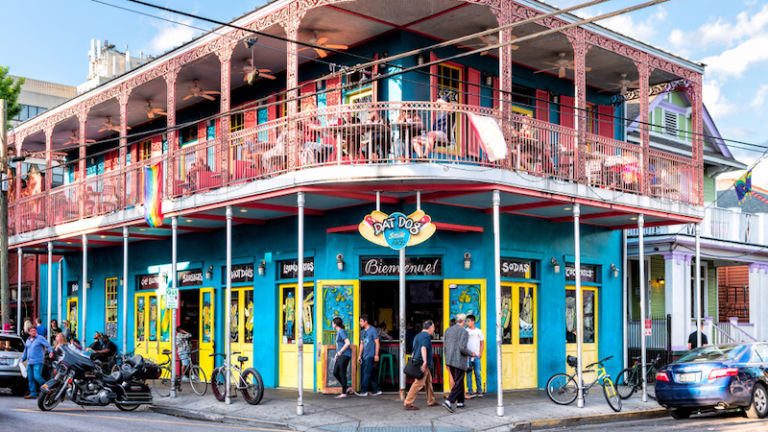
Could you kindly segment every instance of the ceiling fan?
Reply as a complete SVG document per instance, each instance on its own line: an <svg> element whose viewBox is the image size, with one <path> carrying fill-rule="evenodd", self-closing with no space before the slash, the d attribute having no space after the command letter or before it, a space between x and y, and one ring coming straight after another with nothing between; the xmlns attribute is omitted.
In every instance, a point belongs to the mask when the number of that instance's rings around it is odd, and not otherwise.
<svg viewBox="0 0 768 432"><path fill-rule="evenodd" d="M151 104L152 102L151 100L147 100L147 105L145 108L145 110L149 119L153 119L157 116L160 115L164 116L168 114L161 108L153 108Z"/></svg>
<svg viewBox="0 0 768 432"><path fill-rule="evenodd" d="M76 130L72 130L72 134L69 138L69 140L64 143L64 145L75 144L79 144L80 142L79 132ZM85 142L88 143L92 143L96 142L95 140L91 139L86 139Z"/></svg>
<svg viewBox="0 0 768 432"><path fill-rule="evenodd" d="M97 131L101 132L109 130L110 131L120 132L120 125L116 125L112 123L112 116L106 116L106 120L102 128ZM130 130L132 128L127 126L126 125L126 129Z"/></svg>
<svg viewBox="0 0 768 432"><path fill-rule="evenodd" d="M271 80L275 80L276 78L274 75L270 74L271 70L267 68L258 68L254 66L254 62L253 57L245 60L245 65L242 70L245 75L243 79L246 83L247 81L250 86L260 77L266 78Z"/></svg>
<svg viewBox="0 0 768 432"><path fill-rule="evenodd" d="M540 70L533 72L536 74L548 71L552 71L557 70L558 74L558 77L562 79L566 77L566 69L574 70L574 62L566 58L566 53L562 52L558 54L558 59L554 62L546 62L554 67L552 67L546 69ZM592 70L591 66L584 69L588 72Z"/></svg>
<svg viewBox="0 0 768 432"><path fill-rule="evenodd" d="M349 48L347 45L335 44L331 44L327 43L329 39L328 37L320 37L318 31L313 31L313 37L306 42L316 47L302 47L297 51L301 51L309 49L313 49L317 53L320 58L324 58L328 56L328 52L323 48L335 50L345 50Z"/></svg>
<svg viewBox="0 0 768 432"><path fill-rule="evenodd" d="M622 96L626 94L630 89L634 89L639 87L639 79L632 81L627 78L627 73L621 73L620 75L621 79L617 82L612 84L611 88L618 90ZM613 90L604 90L601 92L610 92Z"/></svg>
<svg viewBox="0 0 768 432"><path fill-rule="evenodd" d="M199 87L199 79L193 80L193 85L190 89L190 93L182 99L187 100L194 97L200 97L212 101L216 98L210 95L220 94L220 91L210 90L204 90Z"/></svg>
<svg viewBox="0 0 768 432"><path fill-rule="evenodd" d="M483 36L477 36L483 43L478 43L467 45L468 47L476 49L480 48L489 47L498 44L499 40L498 35L494 34L490 34ZM510 49L514 51L519 49L519 46L515 45L509 45ZM485 51L479 54L482 56L488 55L490 53L490 49L489 51ZM511 41L517 40L517 36L512 35Z"/></svg>

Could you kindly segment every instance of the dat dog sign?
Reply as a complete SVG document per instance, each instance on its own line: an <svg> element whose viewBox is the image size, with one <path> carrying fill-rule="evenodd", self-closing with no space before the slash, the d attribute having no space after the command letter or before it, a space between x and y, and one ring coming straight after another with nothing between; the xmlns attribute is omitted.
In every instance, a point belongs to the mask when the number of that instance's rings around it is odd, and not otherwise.
<svg viewBox="0 0 768 432"><path fill-rule="evenodd" d="M358 227L360 234L366 239L378 245L398 250L402 249L407 246L413 246L422 243L431 237L437 229L431 222L431 217L419 210L407 216L400 212L396 212L389 215L379 211L375 211L366 216Z"/></svg>

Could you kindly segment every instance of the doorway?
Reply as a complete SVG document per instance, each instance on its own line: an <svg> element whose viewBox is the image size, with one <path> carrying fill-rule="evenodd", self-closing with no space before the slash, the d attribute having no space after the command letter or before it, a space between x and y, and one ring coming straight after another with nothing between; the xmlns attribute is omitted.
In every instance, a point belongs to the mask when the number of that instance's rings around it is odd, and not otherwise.
<svg viewBox="0 0 768 432"><path fill-rule="evenodd" d="M298 388L298 347L296 339L298 325L303 325L303 388L312 390L314 386L314 322L315 305L314 298L314 283L310 282L304 284L303 293L304 297L303 314L303 323L296 323L297 308L303 307L296 302L296 291L298 284L285 284L279 286L280 297L278 310L280 339L279 350L279 387Z"/></svg>
<svg viewBox="0 0 768 432"><path fill-rule="evenodd" d="M598 315L597 309L598 301L598 289L594 287L582 286L583 312L582 350L583 356L582 365L587 365L598 361ZM565 316L566 330L566 355L577 356L576 320L576 286L566 286L566 312ZM570 372L571 368L566 365L566 370Z"/></svg>
<svg viewBox="0 0 768 432"><path fill-rule="evenodd" d="M503 282L501 288L502 299L501 314L502 338L502 372L504 389L524 389L537 387L537 348L536 291L537 285L530 283L507 283Z"/></svg>

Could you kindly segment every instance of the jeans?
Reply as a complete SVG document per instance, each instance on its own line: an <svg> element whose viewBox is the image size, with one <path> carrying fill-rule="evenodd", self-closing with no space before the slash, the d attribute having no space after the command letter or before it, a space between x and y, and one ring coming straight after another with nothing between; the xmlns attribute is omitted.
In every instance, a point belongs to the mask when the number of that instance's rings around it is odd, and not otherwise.
<svg viewBox="0 0 768 432"><path fill-rule="evenodd" d="M451 403L458 402L463 403L465 399L464 386L464 377L466 371L449 365L449 370L451 375L453 379L453 385L448 396L447 400Z"/></svg>
<svg viewBox="0 0 768 432"><path fill-rule="evenodd" d="M374 376L374 361L373 356L369 358L363 358L361 366L361 383L360 392L364 393L369 391L369 387L372 392L378 392L379 388L377 380Z"/></svg>
<svg viewBox="0 0 768 432"><path fill-rule="evenodd" d="M28 365L27 371L28 377L28 383L31 397L32 396L37 398L39 386L45 383L45 381L42 376L42 373L44 365L42 364L34 364Z"/></svg>
<svg viewBox="0 0 768 432"><path fill-rule="evenodd" d="M482 385L481 370L482 366L481 363L481 359L477 358L470 358L469 363L469 368L466 373L467 388L470 393L473 392L473 388L472 377L474 373L474 381L475 381L478 393L482 393L483 389Z"/></svg>
<svg viewBox="0 0 768 432"><path fill-rule="evenodd" d="M346 394L348 388L347 371L348 366L351 358L349 356L341 355L336 360L334 367L333 375L342 387L342 394Z"/></svg>

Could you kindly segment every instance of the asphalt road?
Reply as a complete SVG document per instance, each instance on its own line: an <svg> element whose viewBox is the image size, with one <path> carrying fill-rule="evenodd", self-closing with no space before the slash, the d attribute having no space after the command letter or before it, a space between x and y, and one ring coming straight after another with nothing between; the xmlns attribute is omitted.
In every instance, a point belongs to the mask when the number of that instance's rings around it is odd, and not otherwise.
<svg viewBox="0 0 768 432"><path fill-rule="evenodd" d="M38 409L36 400L28 400L2 393L0 397L0 431L41 431L64 432L125 431L135 432L204 431L224 432L243 431L253 431L272 432L274 429L267 429L181 419L152 412L143 407L133 412L121 412L115 406L82 408L70 402L62 403L51 412L42 412Z"/></svg>
<svg viewBox="0 0 768 432"><path fill-rule="evenodd" d="M740 412L726 412L695 415L688 419L682 420L676 420L670 417L663 417L655 419L607 423L602 424L563 428L549 429L550 432L577 431L598 431L615 430L623 432L678 431L712 431L735 432L768 431L768 419L762 420L752 420L747 418Z"/></svg>

